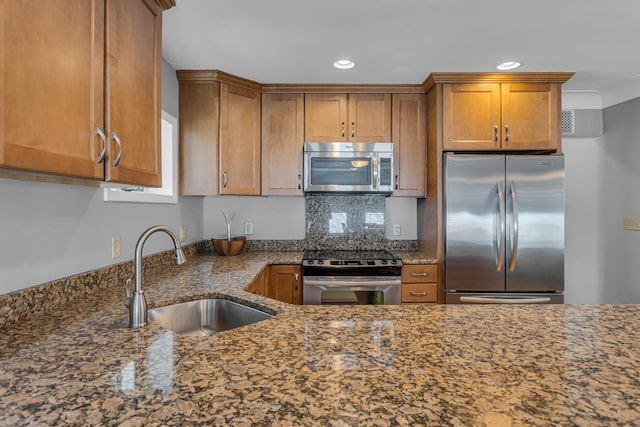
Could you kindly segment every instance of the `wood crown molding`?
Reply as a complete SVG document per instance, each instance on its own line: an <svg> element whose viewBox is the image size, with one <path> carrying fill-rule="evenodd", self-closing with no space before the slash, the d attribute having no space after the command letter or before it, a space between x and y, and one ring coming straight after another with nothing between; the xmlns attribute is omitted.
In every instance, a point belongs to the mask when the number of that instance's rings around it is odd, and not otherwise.
<svg viewBox="0 0 640 427"><path fill-rule="evenodd" d="M263 84L263 93L424 93L421 84Z"/></svg>
<svg viewBox="0 0 640 427"><path fill-rule="evenodd" d="M220 82L252 90L258 92L263 92L263 85L258 82L244 78L218 70L177 70L176 73L179 83L204 84L214 82Z"/></svg>
<svg viewBox="0 0 640 427"><path fill-rule="evenodd" d="M284 84L278 83L264 84L218 70L178 70L176 72L179 83L202 84L216 82L221 82L263 93L399 93L427 93L435 84L452 83L533 83L537 82L552 83L564 83L573 76L574 72L535 72L489 73L464 72L444 73L439 72L430 74L422 84Z"/></svg>
<svg viewBox="0 0 640 427"><path fill-rule="evenodd" d="M429 75L422 85L423 92L426 92L436 84L451 83L531 83L539 82L552 83L563 83L570 79L574 74L573 72L530 72L492 73L460 72L446 73L436 72Z"/></svg>
<svg viewBox="0 0 640 427"><path fill-rule="evenodd" d="M175 0L155 0L155 1L158 5L162 7L163 10L167 10L171 8L172 7L176 6L176 4Z"/></svg>

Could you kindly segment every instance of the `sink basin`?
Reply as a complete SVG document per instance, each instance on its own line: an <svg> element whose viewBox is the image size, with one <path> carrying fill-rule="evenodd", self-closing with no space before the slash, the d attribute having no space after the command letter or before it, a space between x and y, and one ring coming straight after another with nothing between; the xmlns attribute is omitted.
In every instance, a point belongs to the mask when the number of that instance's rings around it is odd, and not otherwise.
<svg viewBox="0 0 640 427"><path fill-rule="evenodd" d="M224 299L204 299L160 307L148 311L148 319L180 335L200 336L213 334L218 332L250 324L273 317L272 315L253 308Z"/></svg>

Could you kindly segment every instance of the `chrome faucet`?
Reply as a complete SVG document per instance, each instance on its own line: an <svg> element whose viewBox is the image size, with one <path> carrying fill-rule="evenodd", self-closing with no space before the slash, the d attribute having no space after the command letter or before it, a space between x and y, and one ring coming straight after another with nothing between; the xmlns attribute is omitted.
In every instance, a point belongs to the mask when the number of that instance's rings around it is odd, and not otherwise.
<svg viewBox="0 0 640 427"><path fill-rule="evenodd" d="M146 230L139 238L135 248L135 290L132 296L130 289L131 279L128 279L125 284L127 297L124 305L129 309L129 318L130 320L129 327L136 329L145 326L148 320L147 305L142 286L142 252L144 244L149 237L156 232L163 231L171 237L175 248L174 261L176 265L180 265L186 262L186 258L182 249L178 238L174 232L166 226L160 225L156 225Z"/></svg>

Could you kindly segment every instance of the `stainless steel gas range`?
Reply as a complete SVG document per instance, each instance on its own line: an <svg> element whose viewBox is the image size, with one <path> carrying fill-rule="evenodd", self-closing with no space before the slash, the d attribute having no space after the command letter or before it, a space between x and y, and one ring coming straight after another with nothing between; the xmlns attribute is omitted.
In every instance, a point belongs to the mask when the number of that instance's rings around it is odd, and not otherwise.
<svg viewBox="0 0 640 427"><path fill-rule="evenodd" d="M357 251L335 250L321 250L319 251L305 251L302 264L303 284L303 304L350 304L354 305L379 304L401 304L401 278L402 260L387 251Z"/></svg>

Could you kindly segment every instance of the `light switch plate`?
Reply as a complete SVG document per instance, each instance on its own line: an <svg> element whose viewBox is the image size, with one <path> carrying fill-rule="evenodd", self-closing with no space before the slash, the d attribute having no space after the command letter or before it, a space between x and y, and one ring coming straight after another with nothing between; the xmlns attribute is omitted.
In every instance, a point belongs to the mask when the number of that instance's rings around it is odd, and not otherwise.
<svg viewBox="0 0 640 427"><path fill-rule="evenodd" d="M401 225L399 224L394 224L393 227L393 235L396 236L400 236L401 234Z"/></svg>
<svg viewBox="0 0 640 427"><path fill-rule="evenodd" d="M112 238L112 259L119 258L121 255L121 240L120 236L115 236L113 237Z"/></svg>
<svg viewBox="0 0 640 427"><path fill-rule="evenodd" d="M179 239L180 243L185 243L187 239L187 232L186 227L180 227L179 230Z"/></svg>
<svg viewBox="0 0 640 427"><path fill-rule="evenodd" d="M625 217L624 220L624 229L627 230L640 231L640 217Z"/></svg>
<svg viewBox="0 0 640 427"><path fill-rule="evenodd" d="M249 235L253 234L253 226L252 222L245 222L244 225L244 233L245 235Z"/></svg>

